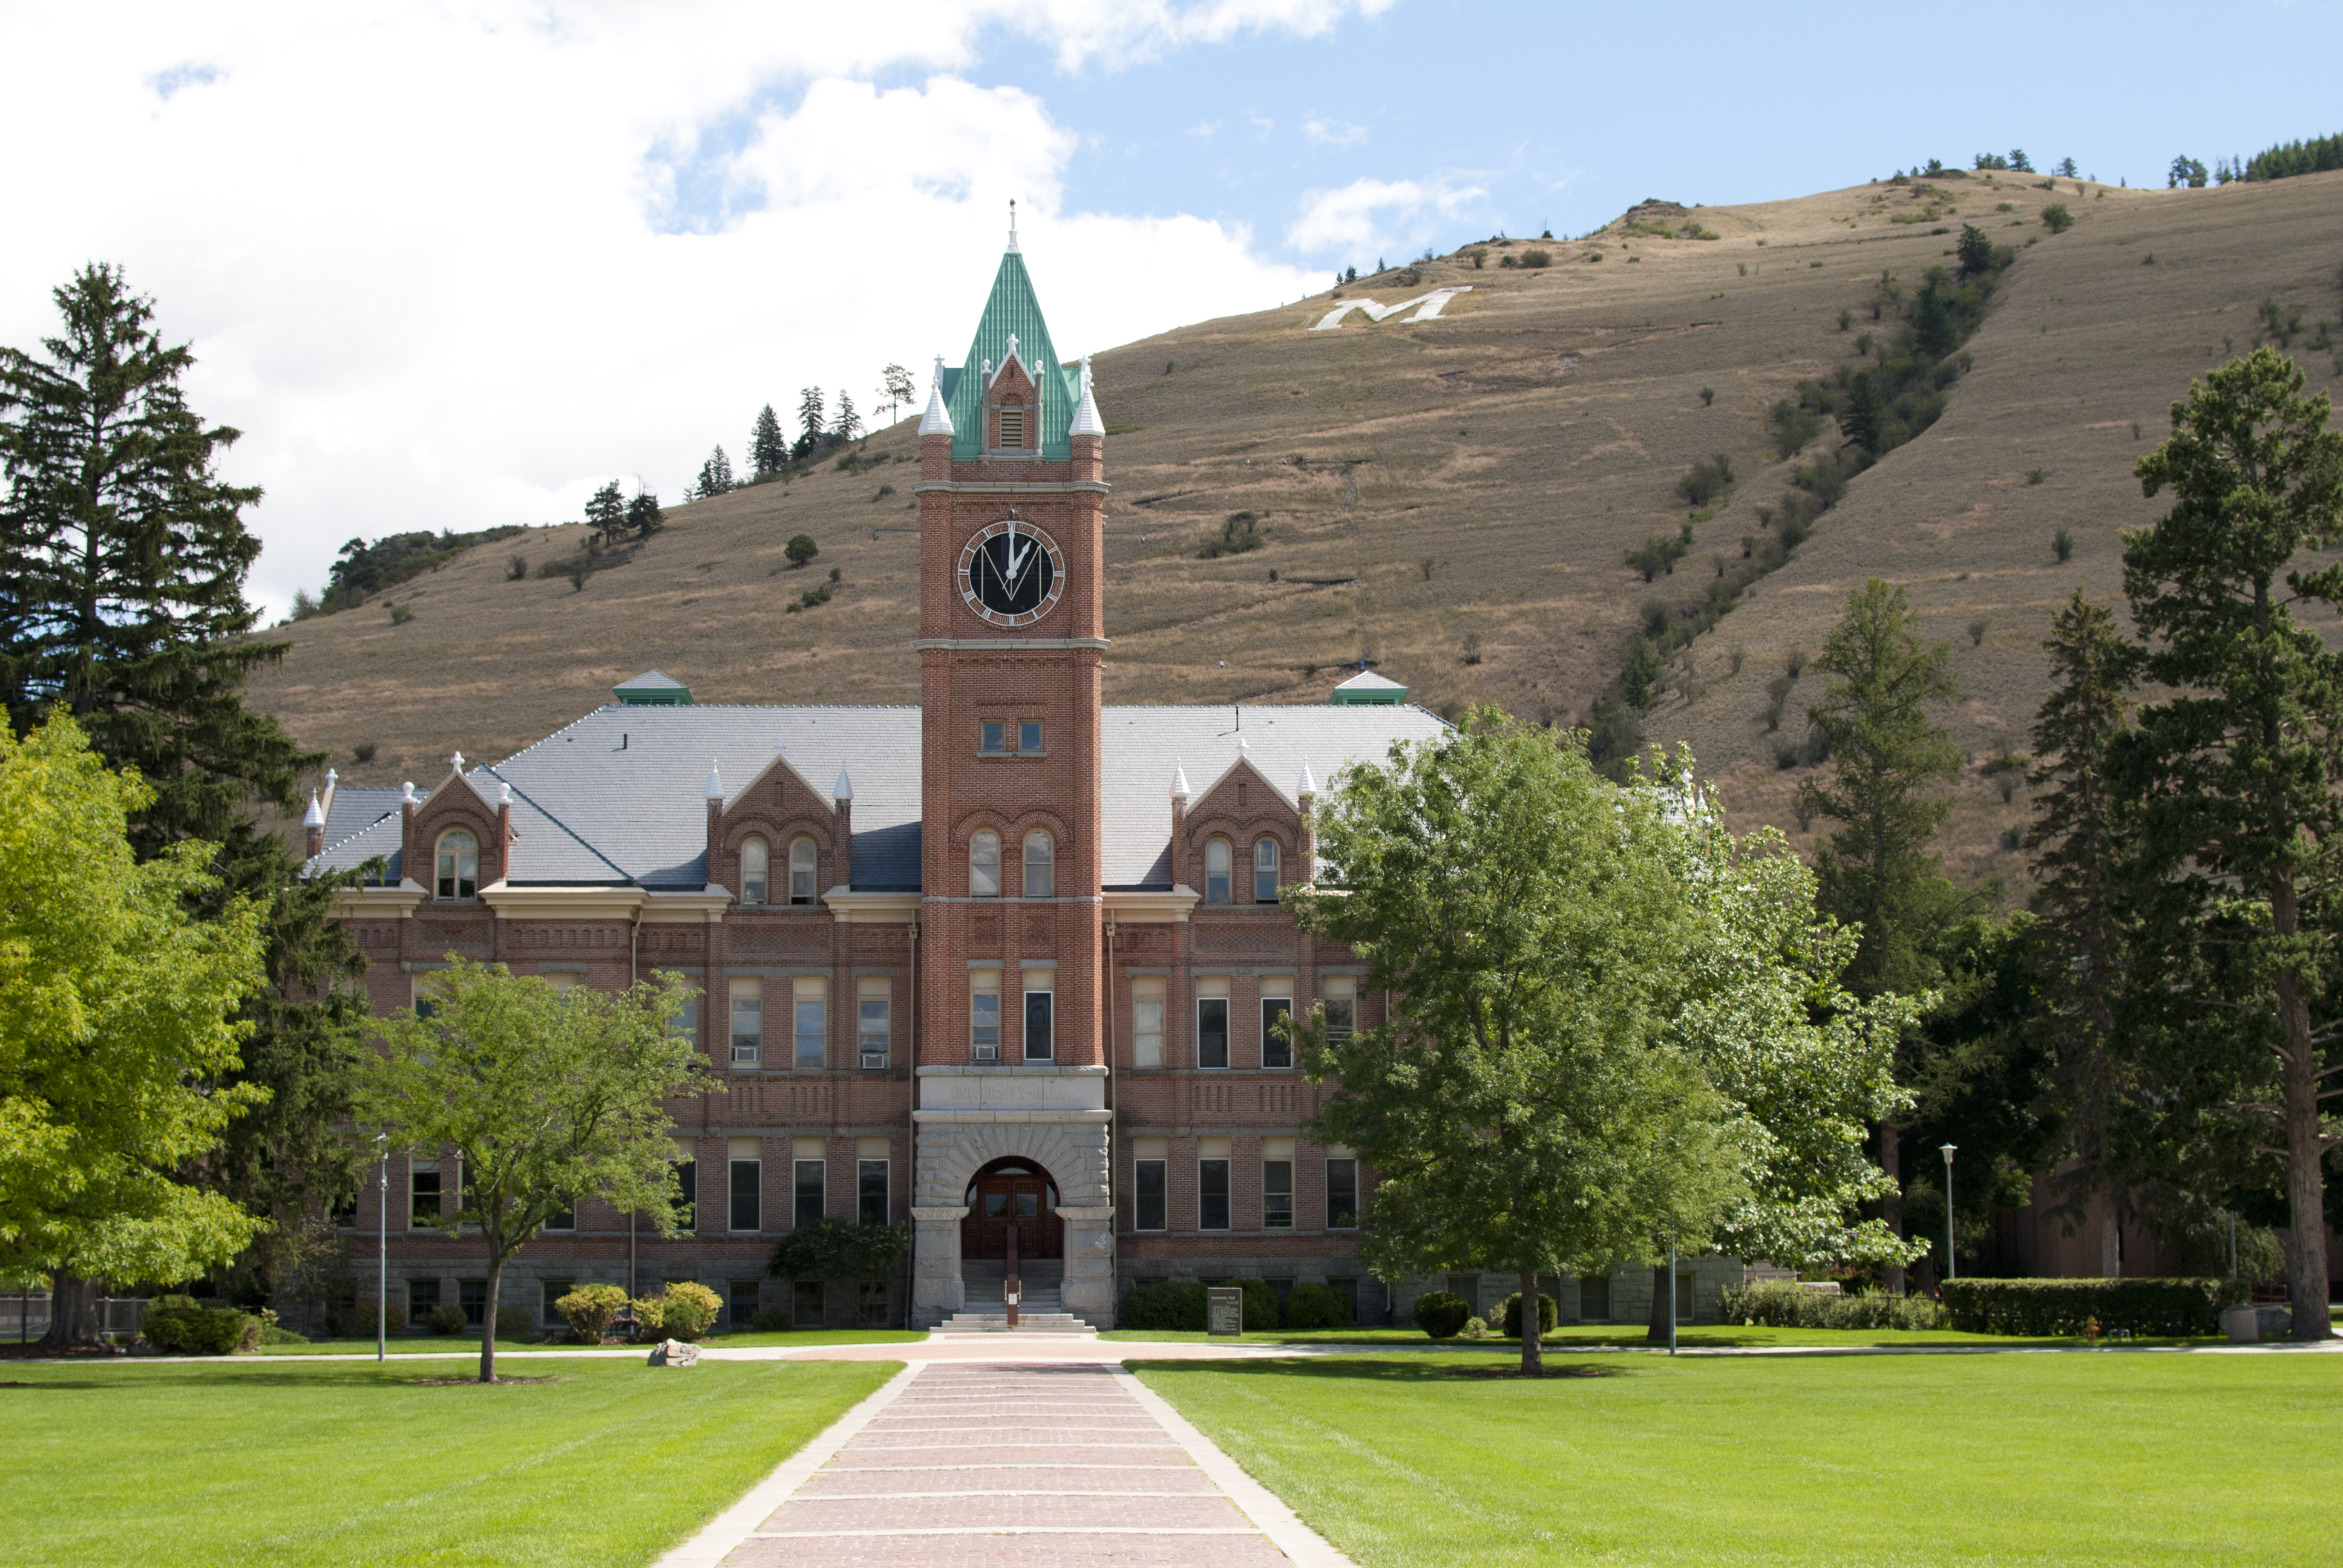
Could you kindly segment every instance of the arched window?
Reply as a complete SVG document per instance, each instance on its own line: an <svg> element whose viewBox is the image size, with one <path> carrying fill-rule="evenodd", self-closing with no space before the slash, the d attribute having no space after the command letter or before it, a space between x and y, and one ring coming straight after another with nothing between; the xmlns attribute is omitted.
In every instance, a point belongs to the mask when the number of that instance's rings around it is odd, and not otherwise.
<svg viewBox="0 0 2343 1568"><path fill-rule="evenodd" d="M742 902L760 905L768 902L769 885L769 849L766 840L759 837L750 837L743 841L740 851L741 864Z"/></svg>
<svg viewBox="0 0 2343 1568"><path fill-rule="evenodd" d="M1038 829L1028 833L1024 840L1023 858L1023 896L1030 898L1047 898L1054 896L1053 842L1049 833Z"/></svg>
<svg viewBox="0 0 2343 1568"><path fill-rule="evenodd" d="M1227 840L1216 838L1208 841L1205 853L1206 880L1205 900L1208 904L1223 905L1230 903L1232 897L1232 849Z"/></svg>
<svg viewBox="0 0 2343 1568"><path fill-rule="evenodd" d="M970 848L970 895L976 898L995 898L1001 895L1001 842L998 834L989 829L983 829L972 834Z"/></svg>
<svg viewBox="0 0 2343 1568"><path fill-rule="evenodd" d="M789 850L789 903L796 905L811 904L815 900L816 863L816 846L810 839L800 838L792 841Z"/></svg>
<svg viewBox="0 0 2343 1568"><path fill-rule="evenodd" d="M1278 901L1280 859L1280 847L1274 839L1263 839L1256 843L1253 852L1253 900L1258 903L1274 903Z"/></svg>
<svg viewBox="0 0 2343 1568"><path fill-rule="evenodd" d="M469 831L458 829L442 834L437 843L436 896L442 900L471 900L478 895L478 856L477 840Z"/></svg>

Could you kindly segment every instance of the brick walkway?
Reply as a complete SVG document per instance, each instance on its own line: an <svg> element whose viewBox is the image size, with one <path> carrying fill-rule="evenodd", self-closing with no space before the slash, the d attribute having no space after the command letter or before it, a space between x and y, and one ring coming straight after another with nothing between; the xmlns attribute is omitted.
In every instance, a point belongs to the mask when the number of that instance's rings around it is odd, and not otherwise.
<svg viewBox="0 0 2343 1568"><path fill-rule="evenodd" d="M1215 1568L1288 1568L1297 1561L1321 1568L1346 1563L1135 1381L1107 1365L929 1364L919 1366L890 1400L721 1558L724 1568L967 1568L995 1563L1127 1568L1212 1564Z"/></svg>

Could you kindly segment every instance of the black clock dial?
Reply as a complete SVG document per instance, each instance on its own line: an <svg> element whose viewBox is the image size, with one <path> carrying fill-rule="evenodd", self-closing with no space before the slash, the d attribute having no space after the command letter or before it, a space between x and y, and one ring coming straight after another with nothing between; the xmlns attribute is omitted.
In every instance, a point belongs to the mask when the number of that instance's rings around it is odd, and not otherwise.
<svg viewBox="0 0 2343 1568"><path fill-rule="evenodd" d="M1014 533L999 532L977 544L967 567L969 587L982 608L1000 617L1026 616L1039 612L1051 599L1055 581L1055 566L1043 540L1029 530L1021 529Z"/></svg>

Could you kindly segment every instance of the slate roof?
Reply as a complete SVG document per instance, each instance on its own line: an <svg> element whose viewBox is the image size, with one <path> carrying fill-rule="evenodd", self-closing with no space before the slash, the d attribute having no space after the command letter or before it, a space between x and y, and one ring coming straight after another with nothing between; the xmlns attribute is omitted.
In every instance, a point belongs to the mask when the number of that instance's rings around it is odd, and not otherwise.
<svg viewBox="0 0 2343 1568"><path fill-rule="evenodd" d="M503 761L468 769L468 779L493 802L502 783L513 788L516 841L506 880L515 885L638 886L693 891L705 885L705 786L712 761L728 799L737 798L779 754L824 798L842 768L854 784L854 884L859 890L917 890L920 873L920 709L911 707L625 707L611 703ZM1431 739L1443 723L1420 708L1252 707L1107 707L1101 714L1103 883L1110 888L1170 887L1170 798L1175 768L1198 783L1199 803L1243 756L1290 801L1306 765L1322 789L1349 763L1380 760L1394 741ZM349 869L377 854L392 857L391 881L399 879L399 790L339 791L314 869Z"/></svg>

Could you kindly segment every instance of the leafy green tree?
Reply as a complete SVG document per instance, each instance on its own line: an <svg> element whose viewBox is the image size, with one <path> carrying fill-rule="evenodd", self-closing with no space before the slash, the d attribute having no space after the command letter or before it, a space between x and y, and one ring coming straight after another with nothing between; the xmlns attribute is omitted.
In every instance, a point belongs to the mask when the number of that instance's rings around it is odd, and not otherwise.
<svg viewBox="0 0 2343 1568"><path fill-rule="evenodd" d="M882 371L882 389L884 403L891 417L895 411L910 405L916 396L915 382L910 373L900 364L890 363Z"/></svg>
<svg viewBox="0 0 2343 1568"><path fill-rule="evenodd" d="M1964 280L1991 272L1995 265L1994 246L1986 233L1973 225L1964 224L1956 249L1957 276Z"/></svg>
<svg viewBox="0 0 2343 1568"><path fill-rule="evenodd" d="M786 544L784 553L792 568L803 568L819 555L818 544L808 535L800 533L792 537Z"/></svg>
<svg viewBox="0 0 2343 1568"><path fill-rule="evenodd" d="M1806 780L1797 793L1801 814L1838 823L1817 850L1818 908L1862 933L1845 980L1854 994L1872 999L1891 991L1916 997L1936 981L1940 971L1933 951L1935 940L1953 913L1957 898L1930 845L1951 809L1952 800L1936 787L1956 774L1960 756L1948 732L1927 718L1927 708L1957 696L1947 644L1924 642L1903 588L1875 578L1851 595L1846 615L1834 629L1815 666L1834 678L1808 718L1827 743L1835 765L1829 779ZM1901 1133L1892 1121L1879 1126L1880 1163L1902 1191ZM1900 1197L1890 1193L1882 1211L1892 1228L1902 1233ZM1890 1269L1890 1288L1901 1288L1901 1270ZM1909 1049L1898 1068L1910 1070Z"/></svg>
<svg viewBox="0 0 2343 1568"><path fill-rule="evenodd" d="M761 407L753 424L748 449L755 477L760 478L778 473L787 465L789 457L789 443L771 405L768 403Z"/></svg>
<svg viewBox="0 0 2343 1568"><path fill-rule="evenodd" d="M613 480L598 489L587 503L584 511L585 520L594 530L598 540L606 546L616 544L623 537L627 523L627 504L618 482Z"/></svg>
<svg viewBox="0 0 2343 1568"><path fill-rule="evenodd" d="M647 490L641 490L627 503L626 528L637 539L648 539L664 528L664 516L656 495Z"/></svg>
<svg viewBox="0 0 2343 1568"><path fill-rule="evenodd" d="M2123 755L2122 783L2141 800L2140 848L2149 871L2184 890L2192 906L2186 917L2206 944L2220 945L2222 986L2177 1002L2229 1011L2258 1049L2267 1071L2237 1111L2272 1134L2286 1161L2289 1278L2296 1302L2323 1302L2328 1286L2323 1161L2332 1141L2320 1104L2339 1074L2333 1014L2335 847L2343 828L2343 660L2293 608L2343 606L2343 567L2305 565L2302 553L2343 541L2343 434L2329 428L2330 398L2306 395L2300 368L2266 347L2211 372L2172 408L2172 435L2137 467L2147 497L2172 492L2173 507L2154 527L2126 537L2125 588L2145 648L2139 674L2168 695L2142 706ZM2296 1313L2297 1338L2329 1338L2324 1313Z"/></svg>
<svg viewBox="0 0 2343 1568"><path fill-rule="evenodd" d="M370 1060L357 1110L360 1125L382 1127L400 1148L455 1151L462 1164L461 1207L447 1222L451 1235L475 1232L487 1248L487 1292L481 1335L480 1382L494 1382L494 1336L502 1268L549 1218L590 1197L644 1218L664 1236L676 1231L673 1127L668 1101L704 1090L694 1072L692 1043L670 1029L691 993L680 977L668 972L614 994L580 988L563 994L539 977L514 977L503 967L471 964L451 955L449 968L431 977L432 1016L404 1009L377 1023L385 1050Z"/></svg>
<svg viewBox="0 0 2343 1568"><path fill-rule="evenodd" d="M699 471L694 489L694 497L701 499L728 493L736 486L728 457L720 445L714 448Z"/></svg>
<svg viewBox="0 0 2343 1568"><path fill-rule="evenodd" d="M1594 772L1577 737L1513 724L1493 709L1476 709L1459 729L1431 743L1394 747L1387 766L1348 769L1320 819L1320 847L1341 888L1295 890L1296 915L1305 929L1359 947L1370 959L1366 984L1394 998L1387 1022L1330 1039L1319 1010L1293 1027L1312 1080L1340 1083L1311 1125L1311 1137L1353 1146L1379 1178L1362 1235L1365 1259L1385 1279L1413 1278L1450 1267L1500 1267L1530 1278L1558 1270L1606 1271L1617 1259L1654 1260L1673 1237L1697 1250L1745 1192L1746 1134L1673 1033L1698 924L1681 871L1682 838L1656 791L1621 789ZM1525 1313L1523 1370L1542 1368L1541 1339Z"/></svg>
<svg viewBox="0 0 2343 1568"><path fill-rule="evenodd" d="M187 839L142 862L130 842L130 821L154 797L135 774L110 772L76 721L61 711L22 739L0 729L0 1270L52 1274L55 1307L45 1343L57 1347L96 1341L96 1302L101 1280L176 1279L233 1258L253 1237L258 1222L231 1199L185 1181L182 1168L215 1147L231 1119L266 1098L258 1087L226 1080L251 1028L236 1012L262 982L261 904L233 899L208 918L189 912L216 884L206 869L214 846Z"/></svg>
<svg viewBox="0 0 2343 1568"><path fill-rule="evenodd" d="M911 1241L909 1227L827 1217L811 1222L797 1224L777 1245L766 1271L771 1278L818 1280L862 1280L882 1278L891 1271Z"/></svg>
<svg viewBox="0 0 2343 1568"><path fill-rule="evenodd" d="M142 859L157 859L189 840L207 846L214 880L189 886L193 910L219 918L244 899L266 905L266 981L242 1004L250 1036L209 1086L223 1095L255 1088L254 1109L190 1169L192 1176L278 1223L260 1230L258 1264L302 1233L304 1216L329 1208L353 1188L356 1162L333 1126L347 1115L354 1023L366 1005L349 982L365 962L332 914L335 879L305 886L284 839L254 819L253 799L294 808L301 777L324 762L243 701L242 684L254 668L277 661L287 645L251 640L257 616L243 597L244 578L259 548L240 517L261 492L220 482L215 460L238 432L203 422L186 404L179 383L195 360L186 347L166 347L153 327L153 301L130 294L117 268L96 265L54 293L65 327L37 356L0 348L0 457L9 485L0 526L0 655L11 729L21 737L58 702L74 713L109 767L136 769L149 794L130 819L131 844ZM390 552L355 540L343 556L376 566Z"/></svg>

